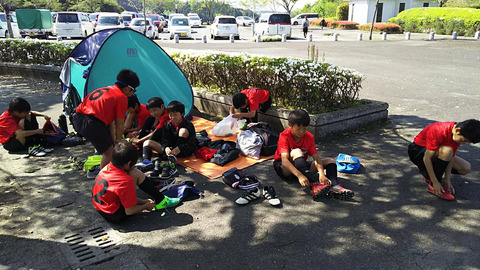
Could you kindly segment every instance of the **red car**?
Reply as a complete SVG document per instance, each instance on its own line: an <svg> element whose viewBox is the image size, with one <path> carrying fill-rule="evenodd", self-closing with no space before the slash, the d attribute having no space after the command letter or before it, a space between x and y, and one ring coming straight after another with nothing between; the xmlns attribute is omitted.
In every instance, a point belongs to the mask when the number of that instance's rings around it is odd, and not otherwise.
<svg viewBox="0 0 480 270"><path fill-rule="evenodd" d="M152 19L154 23L154 24L158 29L159 33L161 33L162 32L164 27L163 22L160 17L160 15L156 14L147 14L146 17Z"/></svg>

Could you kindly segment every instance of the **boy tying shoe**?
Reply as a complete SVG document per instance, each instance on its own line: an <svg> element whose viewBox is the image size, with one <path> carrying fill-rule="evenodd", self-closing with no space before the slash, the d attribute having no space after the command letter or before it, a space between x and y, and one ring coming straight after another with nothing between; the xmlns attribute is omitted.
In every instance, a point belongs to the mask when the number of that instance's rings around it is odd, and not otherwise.
<svg viewBox="0 0 480 270"><path fill-rule="evenodd" d="M29 155L36 156L44 156L54 150L40 146L43 140L40 135L43 134L43 130L39 128L36 116L42 116L48 122L51 118L47 115L31 110L30 104L24 98L15 98L9 103L9 107L0 117L0 143L2 143L5 150L12 152L24 151L25 149L29 148Z"/></svg>
<svg viewBox="0 0 480 270"><path fill-rule="evenodd" d="M288 121L289 128L280 133L277 149L274 158L274 168L278 176L285 180L297 180L304 187L310 187L311 193L315 197L322 195L326 195L345 200L354 196L354 192L348 189L344 188L338 183L336 163L334 158L325 158L321 159L316 149L313 134L307 131L310 120L309 115L303 110L295 110L289 114ZM308 155L313 157L313 162L307 162ZM318 172L318 179L313 175ZM324 173L325 168L326 174Z"/></svg>
<svg viewBox="0 0 480 270"><path fill-rule="evenodd" d="M173 101L168 104L167 109L170 120L164 125L163 137L163 141L161 145L161 152L163 155L164 162L157 162L151 176L154 177L158 176L161 171L160 179L169 179L177 173L176 164L177 157L187 157L193 154L198 146L198 142L196 138L195 130L194 126L188 119L184 118L185 110L185 105L178 101Z"/></svg>
<svg viewBox="0 0 480 270"><path fill-rule="evenodd" d="M243 90L239 93L234 94L232 98L232 102L233 104L230 109L230 114L233 114L233 118L238 118L242 117L247 119L247 123L258 122L257 110L260 110L265 113L271 106L272 100L270 96L269 92L263 89L255 88L252 88ZM235 109L240 109L240 113L235 113Z"/></svg>
<svg viewBox="0 0 480 270"><path fill-rule="evenodd" d="M160 193L155 187L154 183L140 171L133 167L138 158L138 152L134 146L126 142L122 141L115 145L113 150L112 161L104 167L96 177L92 191L92 201L94 206L103 217L108 221L114 223L118 223L129 216L144 211L142 210L152 211L154 208L158 210L176 206L181 201L177 198L169 198ZM154 200L148 199L144 200L136 196L136 186L154 198Z"/></svg>
<svg viewBox="0 0 480 270"><path fill-rule="evenodd" d="M431 124L424 128L415 138L413 142L409 144L408 149L409 158L417 167L419 173L423 175L425 181L428 185L428 191L442 199L447 200L455 200L454 195L455 191L451 183L451 173L463 175L468 174L471 170L471 166L469 162L457 156L456 152L459 146L464 143L478 143L480 140L480 121L474 119L470 119L459 123L453 122L439 122ZM441 180L444 175L443 186Z"/></svg>

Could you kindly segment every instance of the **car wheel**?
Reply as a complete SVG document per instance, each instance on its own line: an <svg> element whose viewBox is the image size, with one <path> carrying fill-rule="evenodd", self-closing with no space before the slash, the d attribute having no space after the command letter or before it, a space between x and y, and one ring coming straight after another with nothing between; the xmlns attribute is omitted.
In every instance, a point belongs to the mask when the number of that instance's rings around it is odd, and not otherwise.
<svg viewBox="0 0 480 270"><path fill-rule="evenodd" d="M235 36L234 39L236 40L240 40L240 37L239 36Z"/></svg>
<svg viewBox="0 0 480 270"><path fill-rule="evenodd" d="M210 38L213 39L213 34L211 34Z"/></svg>
<svg viewBox="0 0 480 270"><path fill-rule="evenodd" d="M5 32L5 38L9 38L8 34L9 35L8 30L7 29Z"/></svg>
<svg viewBox="0 0 480 270"><path fill-rule="evenodd" d="M294 25L298 25L298 22L296 21L292 24Z"/></svg>

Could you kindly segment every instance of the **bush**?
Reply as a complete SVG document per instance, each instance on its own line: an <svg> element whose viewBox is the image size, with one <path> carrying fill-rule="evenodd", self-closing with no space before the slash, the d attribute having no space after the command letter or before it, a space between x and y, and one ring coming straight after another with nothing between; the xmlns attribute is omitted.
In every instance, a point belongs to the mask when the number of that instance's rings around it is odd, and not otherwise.
<svg viewBox="0 0 480 270"><path fill-rule="evenodd" d="M374 23L373 31L377 31L389 33L402 33L402 28L400 25L392 23ZM364 24L359 26L358 28L359 30L370 31L371 25L371 23L367 24Z"/></svg>
<svg viewBox="0 0 480 270"><path fill-rule="evenodd" d="M346 2L339 5L336 10L336 14L337 20L342 21L344 21L348 20L349 6L349 2Z"/></svg>
<svg viewBox="0 0 480 270"><path fill-rule="evenodd" d="M399 24L405 31L412 32L429 32L433 31L439 34L452 34L455 30L459 35L474 36L475 32L480 30L480 10L468 8L448 8L444 7L440 8L433 8L415 8L406 10L398 14L398 16L390 19L389 22Z"/></svg>
<svg viewBox="0 0 480 270"><path fill-rule="evenodd" d="M321 20L323 19L313 19L315 20L310 20L310 25L313 26L321 26ZM326 25L324 26L328 26L328 24L334 21L336 21L336 19L334 18L325 18L325 21Z"/></svg>
<svg viewBox="0 0 480 270"><path fill-rule="evenodd" d="M291 109L298 108L303 108L312 113L318 113L345 108L356 104L361 86L362 76L355 71L326 63L289 58L275 58L255 56L243 54L213 54L187 53L180 51L169 50L168 53L179 66L193 86L205 88L227 95L232 95L242 89L253 87L260 87L268 90L277 106ZM0 62L7 62L62 66L65 60L76 45L75 43L68 44L64 43L16 40L5 39L0 41Z"/></svg>
<svg viewBox="0 0 480 270"><path fill-rule="evenodd" d="M328 27L342 29L358 29L358 23L349 21L330 21L332 22L328 22L327 25Z"/></svg>

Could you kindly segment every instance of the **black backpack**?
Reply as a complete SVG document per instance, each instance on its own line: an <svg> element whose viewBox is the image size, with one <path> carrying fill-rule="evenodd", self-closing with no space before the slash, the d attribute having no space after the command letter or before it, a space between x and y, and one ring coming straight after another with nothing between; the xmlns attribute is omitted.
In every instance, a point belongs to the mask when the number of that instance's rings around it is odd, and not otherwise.
<svg viewBox="0 0 480 270"><path fill-rule="evenodd" d="M269 156L275 154L277 147L279 136L269 125L268 123L264 122L259 122L252 126L247 129L250 130L258 134L261 138L263 143L260 154L263 156Z"/></svg>

